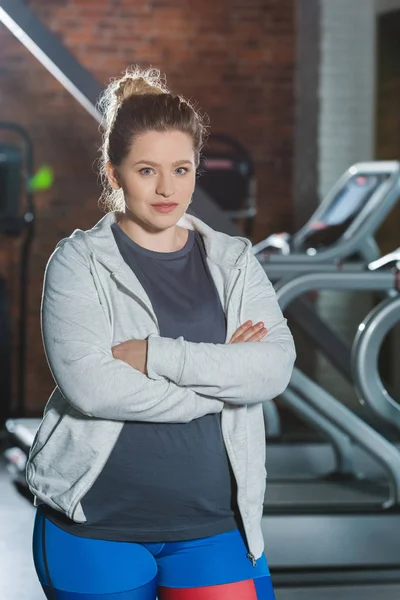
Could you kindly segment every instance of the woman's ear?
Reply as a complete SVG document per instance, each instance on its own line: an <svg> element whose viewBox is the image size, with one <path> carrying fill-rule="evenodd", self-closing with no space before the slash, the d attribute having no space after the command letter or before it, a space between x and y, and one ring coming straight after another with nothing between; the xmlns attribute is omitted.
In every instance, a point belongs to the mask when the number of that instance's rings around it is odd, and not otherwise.
<svg viewBox="0 0 400 600"><path fill-rule="evenodd" d="M121 186L118 180L118 176L116 170L116 169L109 161L106 166L106 170L108 179L111 186L114 190L118 190Z"/></svg>

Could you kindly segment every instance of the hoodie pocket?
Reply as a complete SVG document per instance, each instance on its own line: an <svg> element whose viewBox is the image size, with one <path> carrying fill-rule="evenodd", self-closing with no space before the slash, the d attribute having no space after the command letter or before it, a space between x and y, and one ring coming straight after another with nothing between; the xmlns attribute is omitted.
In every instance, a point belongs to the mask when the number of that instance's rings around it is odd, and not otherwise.
<svg viewBox="0 0 400 600"><path fill-rule="evenodd" d="M119 422L95 419L82 414L71 406L61 415L57 412L58 418L49 411L43 420L41 429L38 433L37 443L27 464L27 480L32 493L46 503L61 510L71 518L71 512L85 491L98 475L124 423Z"/></svg>
<svg viewBox="0 0 400 600"><path fill-rule="evenodd" d="M39 455L55 434L57 430L66 416L67 412L60 413L56 408L51 408L44 416L40 424L29 453L29 461L34 460Z"/></svg>

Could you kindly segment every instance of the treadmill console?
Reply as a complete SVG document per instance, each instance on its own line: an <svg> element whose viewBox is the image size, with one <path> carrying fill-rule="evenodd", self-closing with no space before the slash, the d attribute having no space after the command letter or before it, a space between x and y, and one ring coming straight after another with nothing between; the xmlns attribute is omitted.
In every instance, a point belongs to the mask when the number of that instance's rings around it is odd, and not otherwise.
<svg viewBox="0 0 400 600"><path fill-rule="evenodd" d="M297 251L305 251L309 248L320 248L327 247L335 243L346 231L361 211L365 210L371 197L383 182L387 180L388 174L357 174L350 178L347 182L336 194L323 212L318 215L318 219L312 219L308 222L306 230L301 241L301 247L296 248Z"/></svg>
<svg viewBox="0 0 400 600"><path fill-rule="evenodd" d="M344 173L326 195L308 221L297 231L290 235L286 233L274 234L252 246L253 252L261 261L282 263L286 261L298 263L316 256L316 260L334 260L356 256L366 256L368 261L373 260L373 256L379 252L373 237L375 232L400 198L400 161L371 161L354 164Z"/></svg>

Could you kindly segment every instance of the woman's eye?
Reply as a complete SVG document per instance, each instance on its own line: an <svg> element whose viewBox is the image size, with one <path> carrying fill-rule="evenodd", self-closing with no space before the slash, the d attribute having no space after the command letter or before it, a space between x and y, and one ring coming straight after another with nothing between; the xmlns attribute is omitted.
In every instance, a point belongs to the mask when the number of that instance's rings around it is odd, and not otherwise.
<svg viewBox="0 0 400 600"><path fill-rule="evenodd" d="M150 175L153 173L153 169L149 167L144 168L140 169L139 173L146 176ZM175 170L176 175L177 174L180 175L184 175L188 170L188 169L184 167L180 167Z"/></svg>

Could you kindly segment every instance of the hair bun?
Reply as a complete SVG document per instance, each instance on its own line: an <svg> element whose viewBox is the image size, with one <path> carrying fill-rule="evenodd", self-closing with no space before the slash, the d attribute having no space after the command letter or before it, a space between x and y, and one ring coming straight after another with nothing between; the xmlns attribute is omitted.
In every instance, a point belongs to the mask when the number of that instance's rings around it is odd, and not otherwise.
<svg viewBox="0 0 400 600"><path fill-rule="evenodd" d="M165 86L161 80L160 71L157 69L152 69L142 70L137 67L134 69L127 69L123 77L118 82L118 84L114 92L118 102L121 103L132 96L139 95L157 95L169 93Z"/></svg>

